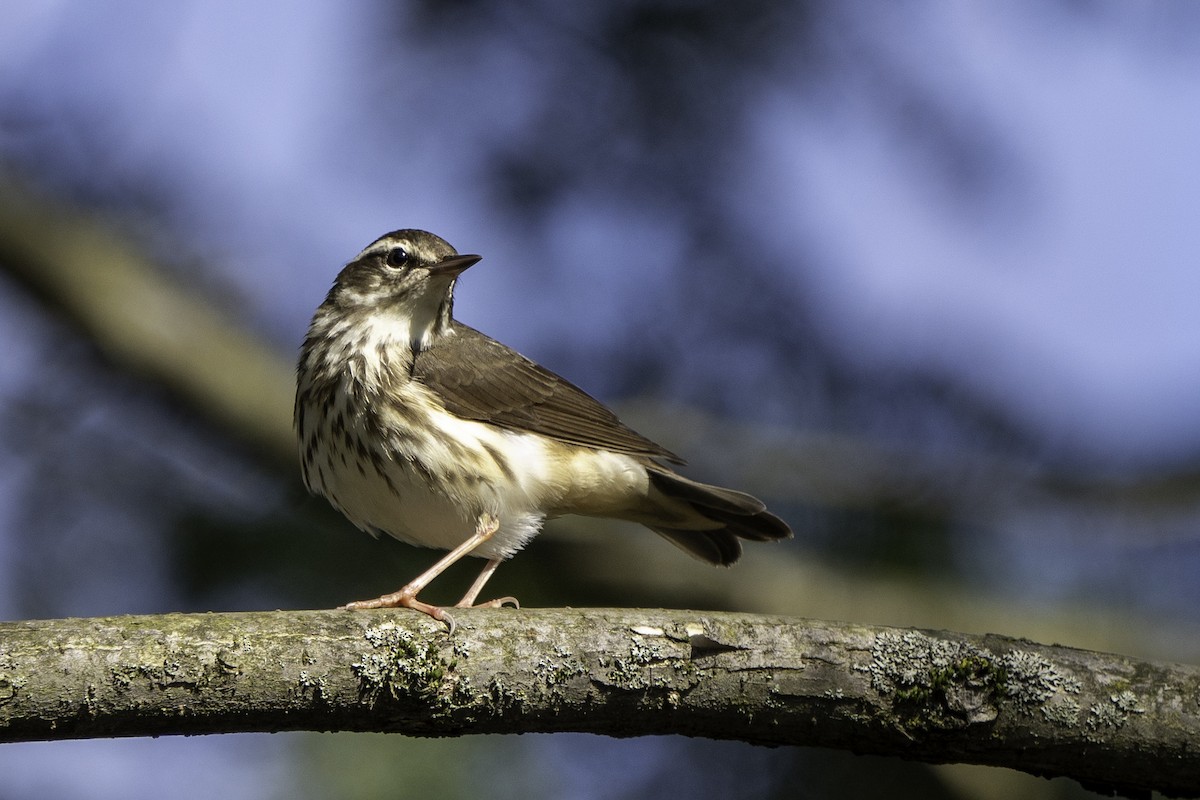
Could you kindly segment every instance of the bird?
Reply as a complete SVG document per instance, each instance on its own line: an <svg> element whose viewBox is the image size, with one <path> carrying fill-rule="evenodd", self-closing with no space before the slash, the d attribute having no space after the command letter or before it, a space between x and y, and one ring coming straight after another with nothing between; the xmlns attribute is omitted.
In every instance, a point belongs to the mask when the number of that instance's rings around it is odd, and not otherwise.
<svg viewBox="0 0 1200 800"><path fill-rule="evenodd" d="M520 606L512 596L477 603L480 592L499 565L525 547L548 519L571 514L639 522L694 557L716 565L732 565L742 554L741 540L774 541L792 537L790 526L751 494L691 480L674 470L685 463L679 456L622 423L616 414L571 382L453 317L456 281L482 256L458 253L446 240L424 230L400 229L377 238L343 267L313 317L299 353L294 415L303 482L311 493L323 496L357 527L375 536L387 535L409 544L449 551L428 569L394 593L343 605L341 609L410 608L455 628L449 609L421 601L418 593L453 564L467 556L485 559L485 566L455 608Z"/></svg>

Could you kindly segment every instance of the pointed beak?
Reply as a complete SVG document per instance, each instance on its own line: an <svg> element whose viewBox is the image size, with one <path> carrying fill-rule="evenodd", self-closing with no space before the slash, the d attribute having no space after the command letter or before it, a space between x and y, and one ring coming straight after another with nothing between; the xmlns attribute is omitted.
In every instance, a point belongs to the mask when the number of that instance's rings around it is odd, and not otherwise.
<svg viewBox="0 0 1200 800"><path fill-rule="evenodd" d="M482 256L471 254L463 254L449 257L427 268L431 275L456 277L468 268L481 260Z"/></svg>

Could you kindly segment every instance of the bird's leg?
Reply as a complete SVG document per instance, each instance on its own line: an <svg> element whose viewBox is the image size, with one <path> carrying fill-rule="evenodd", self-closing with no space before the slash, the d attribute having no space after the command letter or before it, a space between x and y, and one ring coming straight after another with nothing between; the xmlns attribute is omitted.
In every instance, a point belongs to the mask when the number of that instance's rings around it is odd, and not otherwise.
<svg viewBox="0 0 1200 800"><path fill-rule="evenodd" d="M477 605L475 601L480 592L502 561L500 558L494 558L489 560L477 578L455 607L460 608L498 608L503 606L507 603L519 609L519 603L516 598L510 596L494 599Z"/></svg>
<svg viewBox="0 0 1200 800"><path fill-rule="evenodd" d="M486 513L480 517L474 534L409 583L395 592L370 600L351 602L339 608L349 610L358 610L403 607L419 611L447 624L452 635L455 625L453 618L441 607L419 601L415 596L432 581L447 569L493 536L499 528L499 521L494 515ZM494 569L494 565L490 570L485 567L485 575L481 575L472 588L477 593Z"/></svg>

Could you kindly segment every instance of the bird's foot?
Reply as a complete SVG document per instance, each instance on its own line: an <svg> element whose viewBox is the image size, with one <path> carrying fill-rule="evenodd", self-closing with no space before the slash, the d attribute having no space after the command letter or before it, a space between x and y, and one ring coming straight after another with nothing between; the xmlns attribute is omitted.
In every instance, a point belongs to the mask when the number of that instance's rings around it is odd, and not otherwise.
<svg viewBox="0 0 1200 800"><path fill-rule="evenodd" d="M423 613L448 626L448 635L452 635L455 628L455 622L453 618L443 607L425 603L416 599L415 595L402 588L401 590L369 600L351 602L339 607L340 610L349 610L353 611L386 608L408 608Z"/></svg>
<svg viewBox="0 0 1200 800"><path fill-rule="evenodd" d="M480 515L475 534L449 552L430 568L398 591L370 600L351 602L339 608L347 610L357 610L404 607L421 612L448 625L449 635L453 634L455 627L454 619L444 608L419 601L415 597L425 586L448 568L494 535L499 527L499 521L494 514L486 513ZM501 558L491 558L456 608L500 608L508 602L519 609L519 604L514 597L504 597L477 605L473 602L485 584L501 562Z"/></svg>
<svg viewBox="0 0 1200 800"><path fill-rule="evenodd" d="M480 603L474 603L465 598L455 605L456 608L500 608L509 605L514 608L520 609L519 601L515 597L507 596Z"/></svg>

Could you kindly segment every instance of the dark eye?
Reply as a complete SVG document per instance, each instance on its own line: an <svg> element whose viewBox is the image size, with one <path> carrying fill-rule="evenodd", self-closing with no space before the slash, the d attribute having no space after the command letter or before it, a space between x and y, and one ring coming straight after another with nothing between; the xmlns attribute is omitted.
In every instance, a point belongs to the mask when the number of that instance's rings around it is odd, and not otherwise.
<svg viewBox="0 0 1200 800"><path fill-rule="evenodd" d="M400 268L406 266L410 258L408 251L403 247L397 246L388 250L385 258L385 262L389 267Z"/></svg>

